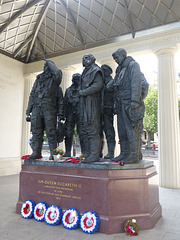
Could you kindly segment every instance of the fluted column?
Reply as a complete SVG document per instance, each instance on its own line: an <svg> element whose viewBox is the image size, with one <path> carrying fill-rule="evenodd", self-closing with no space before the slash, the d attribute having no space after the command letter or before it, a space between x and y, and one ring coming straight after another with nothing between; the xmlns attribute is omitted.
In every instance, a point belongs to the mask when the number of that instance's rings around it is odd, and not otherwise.
<svg viewBox="0 0 180 240"><path fill-rule="evenodd" d="M61 85L60 85L63 91L64 94L65 92L65 91L72 83L72 76L74 72L75 74L75 69L73 67L69 67L65 69L62 69L62 80Z"/></svg>
<svg viewBox="0 0 180 240"><path fill-rule="evenodd" d="M36 78L36 75L34 74L28 74L24 76L25 81L24 86L24 97L23 114L22 130L21 151L21 156L33 153L28 143L28 139L31 137L30 128L31 124L30 122L26 122L26 111L28 103L30 93L34 82Z"/></svg>
<svg viewBox="0 0 180 240"><path fill-rule="evenodd" d="M159 75L158 84L158 123L159 128L158 130L159 148L160 170L159 168L160 176L160 186L164 187L173 188L180 188L180 141L179 126L178 107L177 88L175 70L174 58L175 48L169 48L167 49L162 49L156 52L156 54L158 57L158 71Z"/></svg>

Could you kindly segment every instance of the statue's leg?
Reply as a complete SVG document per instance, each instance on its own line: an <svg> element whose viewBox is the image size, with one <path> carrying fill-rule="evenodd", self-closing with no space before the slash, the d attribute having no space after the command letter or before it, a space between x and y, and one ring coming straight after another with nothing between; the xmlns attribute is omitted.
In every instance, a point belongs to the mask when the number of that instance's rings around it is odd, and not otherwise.
<svg viewBox="0 0 180 240"><path fill-rule="evenodd" d="M62 156L66 157L70 157L71 155L71 151L73 139L75 124L75 122L68 121L68 118L67 121L65 123L65 147L66 151L64 155Z"/></svg>
<svg viewBox="0 0 180 240"><path fill-rule="evenodd" d="M65 148L66 152L64 153L63 157L71 157L71 153L72 143L72 139L67 139L69 138L65 137Z"/></svg>
<svg viewBox="0 0 180 240"><path fill-rule="evenodd" d="M100 148L99 157L102 158L103 156L103 152L104 144L105 142L104 141L104 137L102 134L100 137Z"/></svg>
<svg viewBox="0 0 180 240"><path fill-rule="evenodd" d="M103 156L104 140L104 136L103 129L103 125L101 125L100 132L100 150L99 155L101 159Z"/></svg>
<svg viewBox="0 0 180 240"><path fill-rule="evenodd" d="M92 137L88 138L88 140L90 148L90 152L89 156L82 161L84 163L96 162L100 160L99 154L100 146L100 140L99 136L95 137Z"/></svg>
<svg viewBox="0 0 180 240"><path fill-rule="evenodd" d="M44 123L42 118L39 112L35 109L32 114L31 121L32 140L32 146L33 152L29 158L28 159L28 160L32 160L39 159L41 154L43 138L44 128Z"/></svg>
<svg viewBox="0 0 180 240"><path fill-rule="evenodd" d="M110 138L109 135L107 138L106 136L107 142L108 151L107 155L104 156L104 159L110 159L114 158L115 143L115 142L114 138Z"/></svg>
<svg viewBox="0 0 180 240"><path fill-rule="evenodd" d="M90 148L88 136L89 135L87 130L88 128L85 123L80 122L79 124L78 122L78 130L80 142L81 147L81 151L82 153L84 158L87 158L90 154Z"/></svg>
<svg viewBox="0 0 180 240"><path fill-rule="evenodd" d="M143 118L139 124L139 137L138 135L139 144L138 149L139 147L139 160L142 160L143 157L142 152L142 137L143 123Z"/></svg>
<svg viewBox="0 0 180 240"><path fill-rule="evenodd" d="M120 155L111 159L112 161L116 160L119 161L123 161L128 157L129 153L129 145L128 141L125 140L124 142L123 139L120 143Z"/></svg>
<svg viewBox="0 0 180 240"><path fill-rule="evenodd" d="M53 154L53 150L57 148L57 115L55 111L49 112L51 111L46 111L44 114L44 118L46 134L47 135L50 151L50 155L49 159L52 160L54 160Z"/></svg>
<svg viewBox="0 0 180 240"><path fill-rule="evenodd" d="M117 107L117 120L118 132L120 147L120 155L117 156L111 159L112 161L116 160L120 161L124 160L123 161L128 157L129 153L129 144L126 131L126 121L125 123L122 107L122 105L120 105L118 109Z"/></svg>
<svg viewBox="0 0 180 240"><path fill-rule="evenodd" d="M129 144L130 153L125 162L130 163L137 162L142 158L141 149L141 144L142 144L141 140L142 122L141 115L142 117L143 113L140 114L141 109L141 105L140 107L135 109L135 110L130 107L126 108L128 107L125 105L123 105L124 109L123 110L124 119L126 131L127 136Z"/></svg>
<svg viewBox="0 0 180 240"><path fill-rule="evenodd" d="M86 163L92 162L96 162L100 160L100 143L101 145L100 138L100 121L97 120L99 119L95 119L93 122L89 123L86 124L86 143L89 150L89 154L82 162Z"/></svg>
<svg viewBox="0 0 180 240"><path fill-rule="evenodd" d="M129 148L130 146L130 152L129 156L125 159L125 163L131 163L138 162L139 160L139 150L138 152L139 141L137 140L135 141L134 141L130 144Z"/></svg>
<svg viewBox="0 0 180 240"><path fill-rule="evenodd" d="M140 141L139 137L140 137L139 127L139 123L137 123L135 127L132 127L128 126L127 131L129 146L130 153L128 157L125 160L126 163L129 163L138 162L140 157L139 155L140 153Z"/></svg>
<svg viewBox="0 0 180 240"><path fill-rule="evenodd" d="M88 157L90 153L89 142L87 136L88 135L84 135L79 137L80 141L81 149L81 153L82 153L84 158Z"/></svg>
<svg viewBox="0 0 180 240"><path fill-rule="evenodd" d="M110 159L114 158L115 141L115 133L113 123L113 109L107 109L104 115L104 129L107 141L108 150L108 154L105 156L103 157L106 159Z"/></svg>

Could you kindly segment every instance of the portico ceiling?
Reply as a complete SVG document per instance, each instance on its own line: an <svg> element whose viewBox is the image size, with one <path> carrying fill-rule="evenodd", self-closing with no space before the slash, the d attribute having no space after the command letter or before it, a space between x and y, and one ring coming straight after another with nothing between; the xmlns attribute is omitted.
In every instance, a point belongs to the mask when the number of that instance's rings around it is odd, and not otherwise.
<svg viewBox="0 0 180 240"><path fill-rule="evenodd" d="M114 41L119 37L124 35L131 34L132 38L135 38L137 32L180 21L180 0L0 0L0 53L4 54L26 63L39 60L45 57L48 58L89 48L109 43Z"/></svg>

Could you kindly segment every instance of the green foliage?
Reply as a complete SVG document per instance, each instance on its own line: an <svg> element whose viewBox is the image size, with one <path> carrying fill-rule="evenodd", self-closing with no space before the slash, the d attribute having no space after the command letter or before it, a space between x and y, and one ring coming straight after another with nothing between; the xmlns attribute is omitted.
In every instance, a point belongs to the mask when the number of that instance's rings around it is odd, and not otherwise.
<svg viewBox="0 0 180 240"><path fill-rule="evenodd" d="M179 115L179 122L180 120L180 96L178 99L178 103Z"/></svg>
<svg viewBox="0 0 180 240"><path fill-rule="evenodd" d="M157 86L155 85L149 85L149 91L147 96L144 101L145 105L145 116L143 121L144 129L149 133L156 133L158 129L158 93Z"/></svg>

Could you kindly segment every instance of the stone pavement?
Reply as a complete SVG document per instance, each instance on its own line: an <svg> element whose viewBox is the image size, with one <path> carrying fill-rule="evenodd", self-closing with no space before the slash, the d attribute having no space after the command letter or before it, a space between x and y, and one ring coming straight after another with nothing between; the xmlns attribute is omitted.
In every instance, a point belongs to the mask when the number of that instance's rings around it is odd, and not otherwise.
<svg viewBox="0 0 180 240"><path fill-rule="evenodd" d="M16 204L18 199L19 183L19 175L8 176L0 177L0 240L50 240L48 239L55 240L91 240L125 240L130 238L124 233L110 235L106 235L101 233L96 233L91 235L83 233L80 228L73 230L67 230L60 224L56 226L49 226L42 222L37 222L34 218L27 220L23 219L20 215L16 214ZM180 240L180 230L179 226L180 212L180 189L168 189L159 187L160 198L160 202L162 206L162 218L158 222L153 229L149 230L139 231L139 235L132 237L133 239L146 240ZM158 169L158 160L154 158L154 162Z"/></svg>

